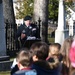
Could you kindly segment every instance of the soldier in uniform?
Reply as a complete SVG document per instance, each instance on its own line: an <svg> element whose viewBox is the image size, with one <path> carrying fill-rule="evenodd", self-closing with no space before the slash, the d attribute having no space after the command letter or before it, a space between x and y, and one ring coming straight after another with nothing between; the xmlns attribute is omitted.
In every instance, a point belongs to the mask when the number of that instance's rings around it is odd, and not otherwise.
<svg viewBox="0 0 75 75"><path fill-rule="evenodd" d="M21 25L19 26L17 31L17 35L16 35L18 39L19 37L21 44L22 47L25 43L25 41L29 39L29 40L32 39L30 40L34 39L38 39L40 37L39 32L39 31L38 27L34 24L31 23L31 21L32 17L30 16L25 16L23 25Z"/></svg>

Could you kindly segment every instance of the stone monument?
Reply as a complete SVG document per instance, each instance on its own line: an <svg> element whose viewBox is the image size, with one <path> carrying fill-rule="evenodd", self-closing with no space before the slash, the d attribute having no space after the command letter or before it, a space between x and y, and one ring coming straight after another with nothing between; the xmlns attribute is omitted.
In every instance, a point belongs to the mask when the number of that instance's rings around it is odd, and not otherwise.
<svg viewBox="0 0 75 75"><path fill-rule="evenodd" d="M6 55L6 48L5 35L5 28L4 23L3 10L3 5L1 0L0 1L0 56L2 56Z"/></svg>
<svg viewBox="0 0 75 75"><path fill-rule="evenodd" d="M62 44L65 38L69 36L68 30L66 30L66 24L65 20L66 22L65 15L64 2L63 0L59 0L59 7L58 20L58 26L55 32L55 42L58 43Z"/></svg>
<svg viewBox="0 0 75 75"><path fill-rule="evenodd" d="M6 42L5 29L4 19L3 12L3 5L2 0L0 0L0 71L9 71L10 69L10 67L12 63L13 62L9 60L10 58L11 57L7 56L6 51Z"/></svg>

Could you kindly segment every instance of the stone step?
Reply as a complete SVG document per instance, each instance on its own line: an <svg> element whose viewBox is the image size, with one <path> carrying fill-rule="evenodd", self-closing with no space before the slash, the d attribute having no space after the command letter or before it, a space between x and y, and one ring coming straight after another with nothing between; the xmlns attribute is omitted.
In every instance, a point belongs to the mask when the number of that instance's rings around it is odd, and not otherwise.
<svg viewBox="0 0 75 75"><path fill-rule="evenodd" d="M13 61L1 61L0 64L0 71L10 71L11 70L11 66Z"/></svg>
<svg viewBox="0 0 75 75"><path fill-rule="evenodd" d="M8 56L0 56L0 61L6 61L10 60L10 57Z"/></svg>

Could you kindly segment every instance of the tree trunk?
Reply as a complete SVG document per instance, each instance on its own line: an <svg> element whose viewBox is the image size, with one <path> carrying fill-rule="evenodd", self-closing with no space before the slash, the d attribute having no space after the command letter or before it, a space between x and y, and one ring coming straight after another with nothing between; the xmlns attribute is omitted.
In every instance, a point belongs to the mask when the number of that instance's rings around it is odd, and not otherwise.
<svg viewBox="0 0 75 75"><path fill-rule="evenodd" d="M13 8L13 0L2 0L3 4L3 10L4 20L7 21L7 19L9 23L14 24L15 22L15 20Z"/></svg>
<svg viewBox="0 0 75 75"><path fill-rule="evenodd" d="M34 0L34 10L33 15L35 23L36 21L37 23L40 17L41 22L40 25L40 34L41 40L47 42L47 36L48 30L47 32L48 28L48 6L49 0L43 0L37 1L39 0Z"/></svg>
<svg viewBox="0 0 75 75"><path fill-rule="evenodd" d="M13 0L2 0L3 4L3 11L4 19L6 27L6 41L7 49L10 50L14 49L15 45L15 41L14 43L15 39L15 35L16 31L15 33L16 27L15 20L13 6Z"/></svg>

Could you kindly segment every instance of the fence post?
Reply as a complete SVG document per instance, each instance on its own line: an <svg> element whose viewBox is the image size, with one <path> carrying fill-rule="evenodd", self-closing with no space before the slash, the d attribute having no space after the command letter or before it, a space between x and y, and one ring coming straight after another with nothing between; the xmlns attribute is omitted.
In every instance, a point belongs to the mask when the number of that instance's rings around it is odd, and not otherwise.
<svg viewBox="0 0 75 75"><path fill-rule="evenodd" d="M39 29L39 39L40 37L40 29L41 23L40 25L41 21L39 16L38 22L39 24L38 23Z"/></svg>

